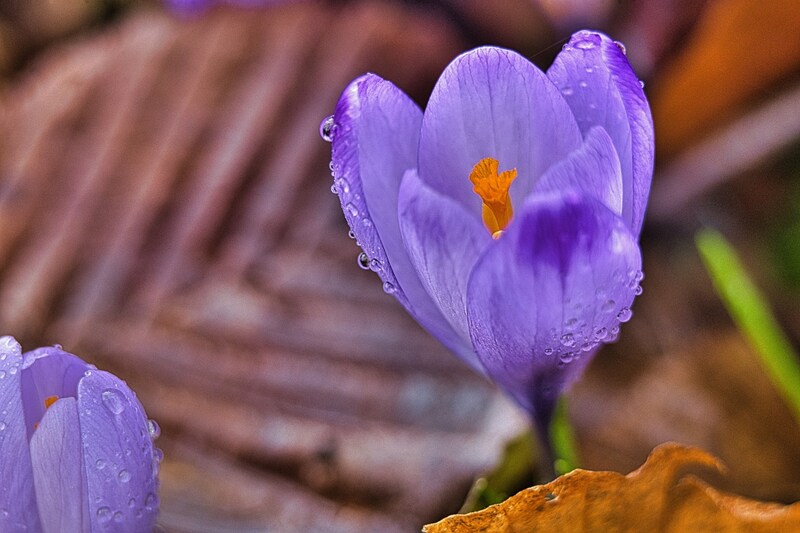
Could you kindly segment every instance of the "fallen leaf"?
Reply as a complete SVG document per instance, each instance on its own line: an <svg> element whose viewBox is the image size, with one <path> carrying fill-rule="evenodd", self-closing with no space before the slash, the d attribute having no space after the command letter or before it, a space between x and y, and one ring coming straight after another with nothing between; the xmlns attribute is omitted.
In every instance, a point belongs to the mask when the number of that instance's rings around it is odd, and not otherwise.
<svg viewBox="0 0 800 533"><path fill-rule="evenodd" d="M718 460L703 450L668 442L655 448L643 466L626 476L614 472L575 470L545 485L529 488L503 502L476 513L450 516L437 523L423 527L425 533L489 532L500 533L565 531L582 532L650 531L657 532L767 532L776 533L800 530L800 503L787 506L756 501L721 492L686 471L709 468L719 472L724 468Z"/></svg>

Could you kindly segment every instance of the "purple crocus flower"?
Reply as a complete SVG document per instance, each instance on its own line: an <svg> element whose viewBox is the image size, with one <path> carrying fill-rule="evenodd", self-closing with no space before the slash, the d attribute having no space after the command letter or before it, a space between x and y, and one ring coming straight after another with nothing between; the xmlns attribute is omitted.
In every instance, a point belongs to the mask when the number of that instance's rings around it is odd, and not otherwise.
<svg viewBox="0 0 800 533"><path fill-rule="evenodd" d="M371 73L355 79L344 91L333 114L320 125L323 138L332 141L333 183L352 233L363 250L358 262L378 273L387 292L393 294L416 320L473 368L491 377L533 416L541 433L548 426L558 394L579 376L600 344L616 339L620 324L631 318L631 303L640 291L641 259L638 243L653 170L654 143L651 114L640 83L627 60L622 45L597 32L576 32L546 74L513 51L491 47L477 48L458 57L443 71L424 112L394 85Z"/></svg>
<svg viewBox="0 0 800 533"><path fill-rule="evenodd" d="M22 354L20 346L12 337L0 337L0 532L62 532L91 533L105 531L138 533L153 530L158 509L157 474L160 451L154 448L152 438L157 436L157 426L146 418L143 408L130 388L115 375L102 371L57 347L46 347Z"/></svg>

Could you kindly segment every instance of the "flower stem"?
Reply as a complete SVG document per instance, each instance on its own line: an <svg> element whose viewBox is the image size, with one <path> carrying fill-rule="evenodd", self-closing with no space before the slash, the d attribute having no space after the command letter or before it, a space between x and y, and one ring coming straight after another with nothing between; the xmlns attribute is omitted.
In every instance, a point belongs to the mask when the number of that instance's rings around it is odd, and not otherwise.
<svg viewBox="0 0 800 533"><path fill-rule="evenodd" d="M764 296L751 280L735 251L723 236L715 230L706 228L700 231L695 238L698 250L717 292L735 323L756 352L766 372L779 392L792 409L796 418L800 423L800 361L789 340L777 322Z"/></svg>
<svg viewBox="0 0 800 533"><path fill-rule="evenodd" d="M569 420L566 396L562 395L557 404L556 409L549 430L551 444L551 448L553 453L553 465L556 475L562 475L579 467L579 458L573 430Z"/></svg>

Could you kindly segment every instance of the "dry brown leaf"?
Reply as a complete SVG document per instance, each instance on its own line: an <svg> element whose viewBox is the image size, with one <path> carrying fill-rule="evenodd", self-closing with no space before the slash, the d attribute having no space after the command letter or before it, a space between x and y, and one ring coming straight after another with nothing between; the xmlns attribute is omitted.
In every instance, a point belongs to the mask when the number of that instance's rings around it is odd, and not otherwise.
<svg viewBox="0 0 800 533"><path fill-rule="evenodd" d="M765 532L776 533L800 530L800 503L789 506L760 502L721 492L686 472L699 468L711 468L719 471L723 468L717 459L701 449L669 443L656 447L643 466L626 476L613 472L577 470L563 476L546 485L529 488L501 503L475 513L451 516L423 528L424 533L490 532L498 533L537 532L619 532L626 531L679 532Z"/></svg>

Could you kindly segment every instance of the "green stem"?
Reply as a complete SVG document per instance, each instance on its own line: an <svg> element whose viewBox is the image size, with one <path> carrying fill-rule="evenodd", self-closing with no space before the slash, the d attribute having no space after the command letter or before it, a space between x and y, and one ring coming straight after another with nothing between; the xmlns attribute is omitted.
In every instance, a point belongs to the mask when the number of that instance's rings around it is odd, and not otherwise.
<svg viewBox="0 0 800 533"><path fill-rule="evenodd" d="M696 236L696 245L717 292L737 326L757 353L766 372L779 392L793 410L798 422L800 422L800 361L789 340L778 324L763 295L751 280L733 248L720 233L712 229L702 229Z"/></svg>
<svg viewBox="0 0 800 533"><path fill-rule="evenodd" d="M562 475L579 467L580 462L573 430L569 420L566 396L561 396L558 402L550 427L550 432L551 448L554 456L553 461L554 468L556 475Z"/></svg>

